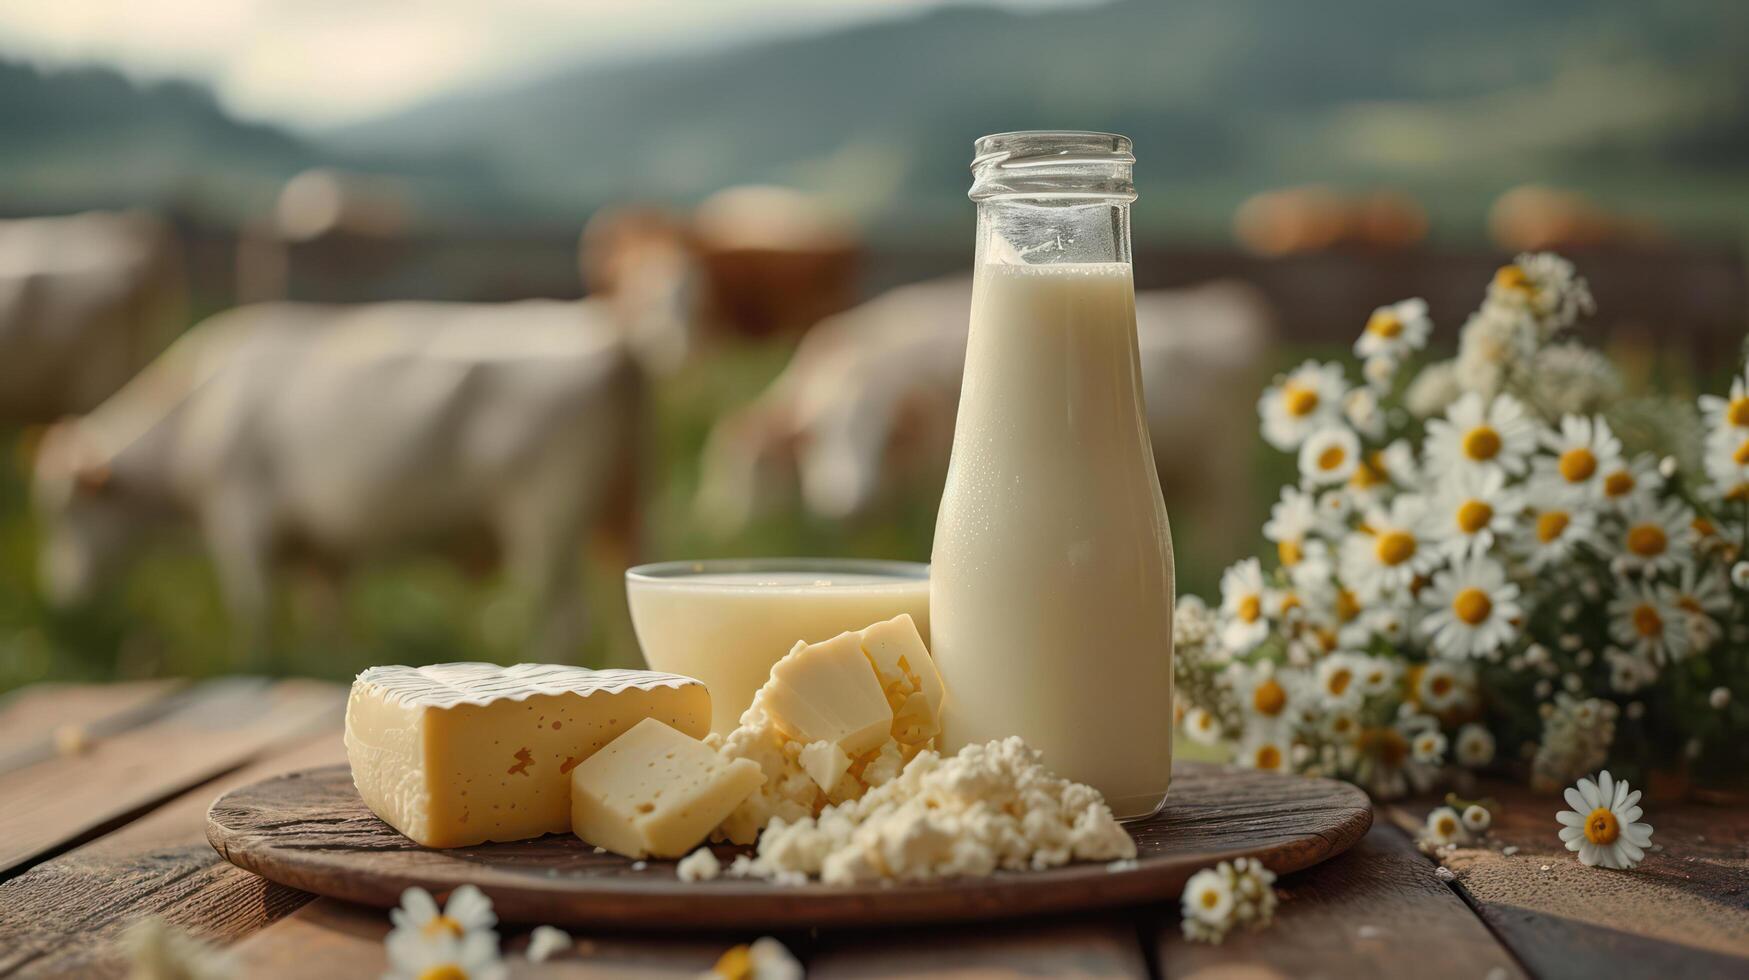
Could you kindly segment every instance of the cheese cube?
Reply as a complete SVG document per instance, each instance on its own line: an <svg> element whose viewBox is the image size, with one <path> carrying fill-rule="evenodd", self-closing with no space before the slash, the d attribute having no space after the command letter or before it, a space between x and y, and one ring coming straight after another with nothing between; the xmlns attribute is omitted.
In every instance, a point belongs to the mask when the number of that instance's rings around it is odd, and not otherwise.
<svg viewBox="0 0 1749 980"><path fill-rule="evenodd" d="M878 748L889 736L894 715L879 680L863 652L859 634L847 632L815 644L798 643L787 656L773 665L768 682L758 695L773 723L789 738L804 745L821 741L833 742L853 757Z"/></svg>
<svg viewBox="0 0 1749 980"><path fill-rule="evenodd" d="M654 718L695 736L709 731L710 697L702 682L678 675L628 670L595 671L565 665L456 663L419 667L389 666L368 669L355 679L346 711L345 742L355 784L363 800L384 821L421 845L440 848L526 838L570 830L570 774L572 769L645 718Z"/></svg>
<svg viewBox="0 0 1749 980"><path fill-rule="evenodd" d="M830 794L851 767L853 760L836 743L821 741L803 747L798 754L798 760L803 770L821 791Z"/></svg>
<svg viewBox="0 0 1749 980"><path fill-rule="evenodd" d="M571 774L572 829L581 840L629 857L681 857L698 844L765 780L758 764L746 759L726 759L703 743L654 719L646 719L582 763Z"/></svg>
<svg viewBox="0 0 1749 980"><path fill-rule="evenodd" d="M876 623L861 632L862 648L878 677L894 714L893 737L907 744L922 742L939 734L944 691L940 676L910 614L901 614L893 619Z"/></svg>

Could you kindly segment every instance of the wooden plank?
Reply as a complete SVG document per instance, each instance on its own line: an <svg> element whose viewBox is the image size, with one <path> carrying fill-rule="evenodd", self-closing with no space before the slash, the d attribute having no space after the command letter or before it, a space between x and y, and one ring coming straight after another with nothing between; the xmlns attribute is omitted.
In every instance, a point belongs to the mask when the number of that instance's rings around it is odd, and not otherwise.
<svg viewBox="0 0 1749 980"><path fill-rule="evenodd" d="M1653 852L1631 873L1584 867L1560 842L1555 814L1566 805L1553 795L1539 795L1516 785L1492 784L1478 791L1499 800L1503 807L1492 830L1494 847L1459 848L1443 861L1456 876L1454 884L1477 908L1479 915L1532 972L1540 974L1662 978L1749 977L1749 814L1738 808L1642 801L1646 821L1654 825ZM1390 817L1400 825L1419 825L1433 804L1393 806ZM1506 845L1519 848L1512 856L1501 852Z"/></svg>
<svg viewBox="0 0 1749 980"><path fill-rule="evenodd" d="M876 978L1013 978L1042 976L1088 978L1146 978L1150 974L1135 922L1126 911L1095 917L1024 922L997 927L890 931L874 934L823 936L809 962L809 977L872 980Z"/></svg>
<svg viewBox="0 0 1749 980"><path fill-rule="evenodd" d="M109 684L36 684L14 692L0 700L0 773L55 756L55 732L65 726L79 730L89 742L150 721L156 710L164 710L170 695L185 685L183 681L167 679Z"/></svg>
<svg viewBox="0 0 1749 980"><path fill-rule="evenodd" d="M240 975L328 980L364 980L381 976L388 964L382 943L390 928L386 911L320 898L233 947ZM756 937L731 935L717 937L652 935L641 937L623 932L575 933L574 949L542 964L531 964L525 958L530 929L503 931L503 950L517 978L602 978L606 980L691 980L715 963L726 949Z"/></svg>
<svg viewBox="0 0 1749 980"><path fill-rule="evenodd" d="M223 790L281 772L345 759L339 733L330 731L215 782L193 789L136 821L36 867L0 886L0 975L39 976L102 976L126 973L113 944L130 923L154 914L209 941L226 942L250 933L306 903L311 896L264 881L223 861L205 839L205 813L213 798Z"/></svg>
<svg viewBox="0 0 1749 980"><path fill-rule="evenodd" d="M0 775L0 839L0 878L61 847L78 841L118 820L237 767L264 752L338 724L343 706L343 690L336 685L304 681L273 683L258 679L232 679L208 683L178 696L178 703L165 715L116 737L100 739L82 754L48 760Z"/></svg>
<svg viewBox="0 0 1749 980"><path fill-rule="evenodd" d="M1278 880L1281 898L1274 923L1261 931L1230 934L1220 946L1185 941L1175 908L1160 913L1156 941L1161 972L1176 977L1415 978L1419 980L1450 978L1505 980L1524 976L1524 971L1455 892L1436 876L1435 870L1401 831L1380 821L1355 848L1323 864Z"/></svg>

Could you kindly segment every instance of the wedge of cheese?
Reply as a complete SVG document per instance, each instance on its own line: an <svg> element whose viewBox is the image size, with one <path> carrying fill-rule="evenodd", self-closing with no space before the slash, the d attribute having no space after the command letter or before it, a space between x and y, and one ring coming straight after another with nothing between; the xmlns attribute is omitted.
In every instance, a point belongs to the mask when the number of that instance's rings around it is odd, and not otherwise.
<svg viewBox="0 0 1749 980"><path fill-rule="evenodd" d="M699 740L653 719L646 719L585 761L571 773L572 829L581 840L632 858L651 856L677 859L688 853L765 780L759 765L748 759L727 759Z"/></svg>
<svg viewBox="0 0 1749 980"><path fill-rule="evenodd" d="M570 775L573 769L641 721L654 718L692 737L709 731L710 697L702 682L679 675L633 670L591 670L566 665L455 663L421 667L387 666L368 669L354 680L346 713L345 742L355 784L368 807L386 822L421 845L440 848L532 837L571 830Z"/></svg>

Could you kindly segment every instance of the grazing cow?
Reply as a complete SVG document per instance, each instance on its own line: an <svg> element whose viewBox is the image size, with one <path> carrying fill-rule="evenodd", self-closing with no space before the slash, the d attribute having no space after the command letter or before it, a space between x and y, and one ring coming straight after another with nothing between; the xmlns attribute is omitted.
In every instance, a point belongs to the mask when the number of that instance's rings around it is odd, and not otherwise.
<svg viewBox="0 0 1749 980"><path fill-rule="evenodd" d="M798 488L805 508L820 516L842 519L863 513L891 487L938 479L950 450L970 312L971 282L960 277L900 287L820 324L804 337L786 369L753 403L719 421L707 440L695 512L703 524L721 534L732 534ZM1254 288L1234 282L1217 282L1191 289L1141 292L1137 297L1139 348L1151 436L1167 499L1218 541L1242 542L1256 516L1251 511L1249 462L1255 423L1255 394L1275 321L1268 304Z"/></svg>
<svg viewBox="0 0 1749 980"><path fill-rule="evenodd" d="M218 569L229 608L255 650L266 633L275 560L295 555L343 561L437 539L484 539L496 545L511 578L534 593L540 612L535 656L553 661L574 657L581 631L580 548L584 534L608 517L629 530L642 406L642 375L604 310L588 302L531 301L505 304L388 303L346 307L278 303L243 307L215 316L192 330L123 390L88 416L58 424L45 435L37 456L34 497L45 528L41 569L49 596L65 603L91 593L125 556L132 537L156 524L184 520L197 526Z"/></svg>
<svg viewBox="0 0 1749 980"><path fill-rule="evenodd" d="M76 215L0 221L0 422L45 423L69 413L88 411L117 390L166 345L184 325L186 294L181 251L170 228L160 220L140 212L90 212Z"/></svg>

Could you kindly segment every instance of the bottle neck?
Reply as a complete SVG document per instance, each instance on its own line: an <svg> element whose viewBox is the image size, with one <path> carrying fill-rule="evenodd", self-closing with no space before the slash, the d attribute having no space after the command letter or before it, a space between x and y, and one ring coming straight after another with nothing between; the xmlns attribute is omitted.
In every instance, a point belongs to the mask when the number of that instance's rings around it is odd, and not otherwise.
<svg viewBox="0 0 1749 980"><path fill-rule="evenodd" d="M988 264L1031 265L1074 263L1131 263L1131 254L1128 200L1104 198L1003 197L981 200L977 208L976 264L980 267Z"/></svg>

